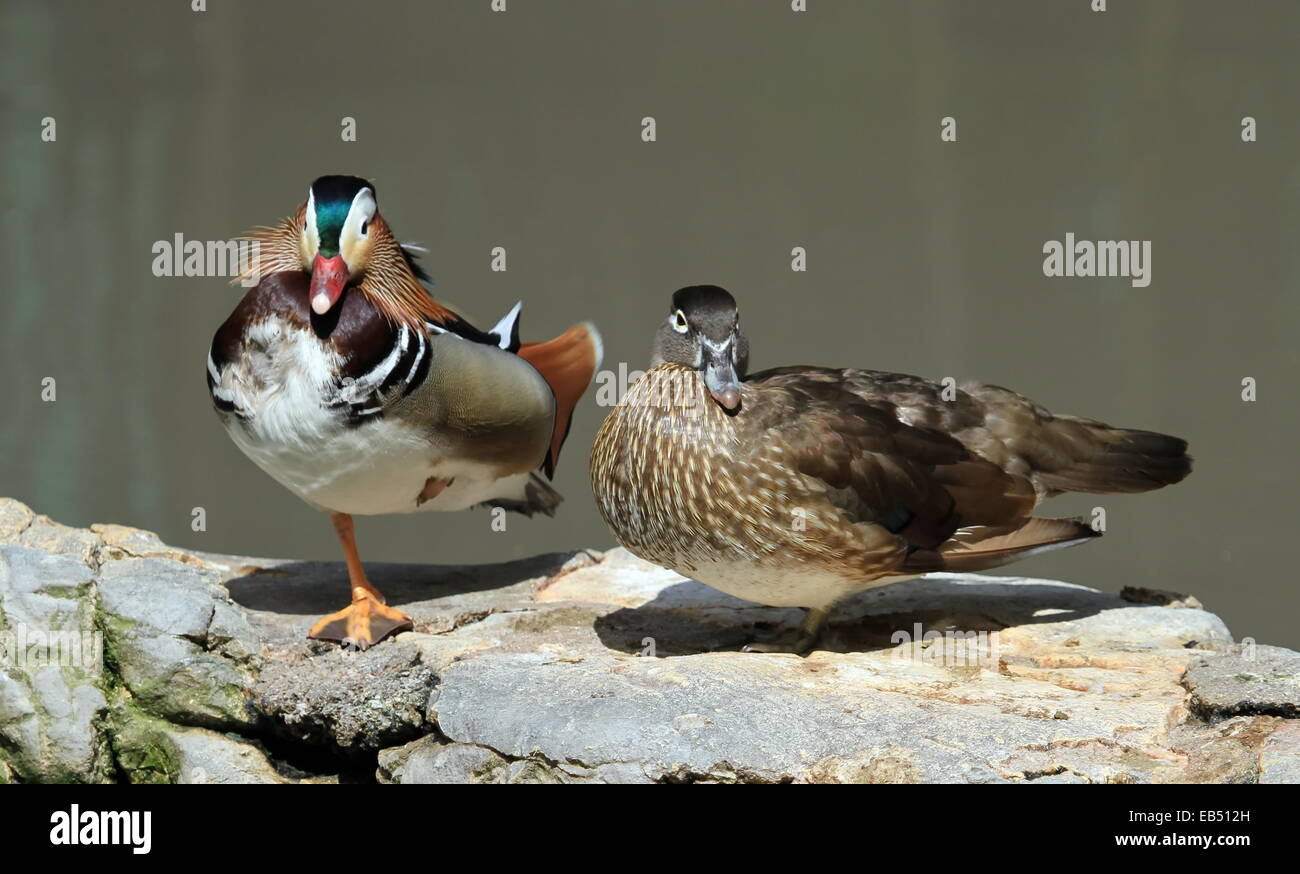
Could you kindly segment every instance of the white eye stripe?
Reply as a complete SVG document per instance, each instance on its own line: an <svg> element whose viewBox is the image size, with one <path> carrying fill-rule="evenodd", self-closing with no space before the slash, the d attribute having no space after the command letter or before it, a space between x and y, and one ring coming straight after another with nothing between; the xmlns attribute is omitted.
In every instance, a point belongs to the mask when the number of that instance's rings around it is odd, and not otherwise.
<svg viewBox="0 0 1300 874"><path fill-rule="evenodd" d="M309 187L309 196L302 231L303 237L304 261L309 263L319 249L319 238L316 220L316 213L314 197L314 193Z"/></svg>
<svg viewBox="0 0 1300 874"><path fill-rule="evenodd" d="M673 314L669 316L669 323L677 333L685 333L690 329L686 318L683 312L679 309Z"/></svg>
<svg viewBox="0 0 1300 874"><path fill-rule="evenodd" d="M362 228L372 220L376 212L376 204L372 190L366 187L357 192L351 204L340 235L340 251L351 253L356 242L367 237L369 228L363 233Z"/></svg>
<svg viewBox="0 0 1300 874"><path fill-rule="evenodd" d="M369 224L376 210L376 204L371 190L367 188L359 192L352 205L351 209L359 210L360 225L358 229L360 236L364 237L368 236ZM366 195L365 200L361 195Z"/></svg>
<svg viewBox="0 0 1300 874"><path fill-rule="evenodd" d="M345 225L353 225L359 229L360 225L369 221L373 216L376 210L376 203L371 189L363 188L357 193L349 209L349 213Z"/></svg>

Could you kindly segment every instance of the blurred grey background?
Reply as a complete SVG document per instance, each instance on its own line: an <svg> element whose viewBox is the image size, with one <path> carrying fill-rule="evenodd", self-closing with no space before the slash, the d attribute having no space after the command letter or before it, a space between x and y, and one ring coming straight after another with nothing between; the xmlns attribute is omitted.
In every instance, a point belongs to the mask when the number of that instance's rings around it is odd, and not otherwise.
<svg viewBox="0 0 1300 874"><path fill-rule="evenodd" d="M220 278L156 278L151 271L155 240L224 239L292 212L316 175L345 172L374 179L382 210L402 239L423 242L439 296L488 325L523 298L525 338L544 339L585 318L604 331L607 368L640 368L673 289L717 282L737 294L756 368L799 363L871 367L1005 384L1056 410L1187 437L1198 466L1186 483L1151 495L1058 500L1058 516L1106 507L1110 532L1102 542L1025 561L1008 570L1115 590L1130 583L1193 592L1240 636L1294 646L1300 595L1290 569L1295 494L1297 280L1300 276L1300 116L1296 105L1300 3L1121 2L1095 14L1086 2L810 2L808 13L791 13L788 0L524 2L494 14L488 2L213 2L200 14L183 2L4 2L0 38L4 115L2 252L0 490L68 524L114 521L151 529L183 547L248 554L339 559L332 526L249 463L222 432L203 384L209 338L243 293ZM603 412L590 398L580 410L556 479L567 500L556 519L511 518L507 533L492 533L486 511L359 519L362 558L466 564L611 543L589 496L586 454ZM1151 239L1154 281L1145 289L1121 279L1045 279L1041 246L1069 231L1081 239ZM941 117L957 118L958 142L940 142ZM808 272L790 271L791 247L807 247ZM489 271L492 247L508 249L508 272ZM1241 118L1258 119L1258 143L1240 141ZM642 117L656 117L658 142L641 142ZM1241 401L1242 378L1258 379L1258 402ZM342 117L357 119L357 142L340 141ZM41 402L41 379L57 379L57 402ZM193 507L207 509L207 532L190 531ZM40 141L44 116L57 119L57 142Z"/></svg>

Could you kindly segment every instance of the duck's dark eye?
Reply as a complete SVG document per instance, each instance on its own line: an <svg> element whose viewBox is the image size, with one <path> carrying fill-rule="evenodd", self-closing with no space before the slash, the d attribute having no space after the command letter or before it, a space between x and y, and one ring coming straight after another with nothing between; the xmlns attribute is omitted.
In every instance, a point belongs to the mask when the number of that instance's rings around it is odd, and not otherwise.
<svg viewBox="0 0 1300 874"><path fill-rule="evenodd" d="M686 333L688 326L687 320L682 310L677 310L674 315L673 325L676 330L681 333Z"/></svg>
<svg viewBox="0 0 1300 874"><path fill-rule="evenodd" d="M368 219L362 222L360 230L361 235L364 236L367 234L369 223Z"/></svg>

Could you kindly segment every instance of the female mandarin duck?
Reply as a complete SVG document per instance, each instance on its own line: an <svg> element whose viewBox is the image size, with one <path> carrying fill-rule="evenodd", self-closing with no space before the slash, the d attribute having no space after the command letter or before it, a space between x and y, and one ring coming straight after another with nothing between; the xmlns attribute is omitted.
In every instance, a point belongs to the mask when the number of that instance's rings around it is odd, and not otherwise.
<svg viewBox="0 0 1300 874"><path fill-rule="evenodd" d="M1021 395L997 386L970 384L944 398L944 387L917 377L865 370L791 366L746 376L749 350L732 295L712 285L678 290L654 344L652 366L602 424L592 452L591 478L600 513L626 549L739 598L770 605L807 607L810 611L792 646L750 645L751 650L808 652L835 603L859 591L935 571L978 571L1099 536L1081 521L1030 517L1037 504L1061 492L1140 493L1180 481L1191 471L1185 440L1146 431L1118 429L1094 420L1052 414Z"/></svg>
<svg viewBox="0 0 1300 874"><path fill-rule="evenodd" d="M309 504L330 513L345 554L352 597L352 605L315 623L308 636L364 649L387 636L413 627L408 616L390 607L366 577L354 542L352 515L460 509L486 503L531 515L539 511L551 515L562 498L534 472L540 468L551 477L576 404L600 363L600 340L593 326L581 323L549 343L519 344L518 305L490 332L482 332L431 298L420 280L426 278L377 210L374 185L353 176L325 176L311 184L308 198L291 219L254 235L261 252L247 274L261 278L215 334L207 364L209 390L227 432L242 451L271 476Z"/></svg>

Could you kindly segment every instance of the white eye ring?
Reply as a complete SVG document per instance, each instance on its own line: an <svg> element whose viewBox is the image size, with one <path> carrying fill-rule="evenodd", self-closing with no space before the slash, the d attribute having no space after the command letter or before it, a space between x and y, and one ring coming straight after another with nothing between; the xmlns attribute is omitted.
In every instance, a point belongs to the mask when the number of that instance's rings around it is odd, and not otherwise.
<svg viewBox="0 0 1300 874"><path fill-rule="evenodd" d="M670 323L676 332L686 334L689 328L687 320L683 312L679 308L670 319Z"/></svg>

